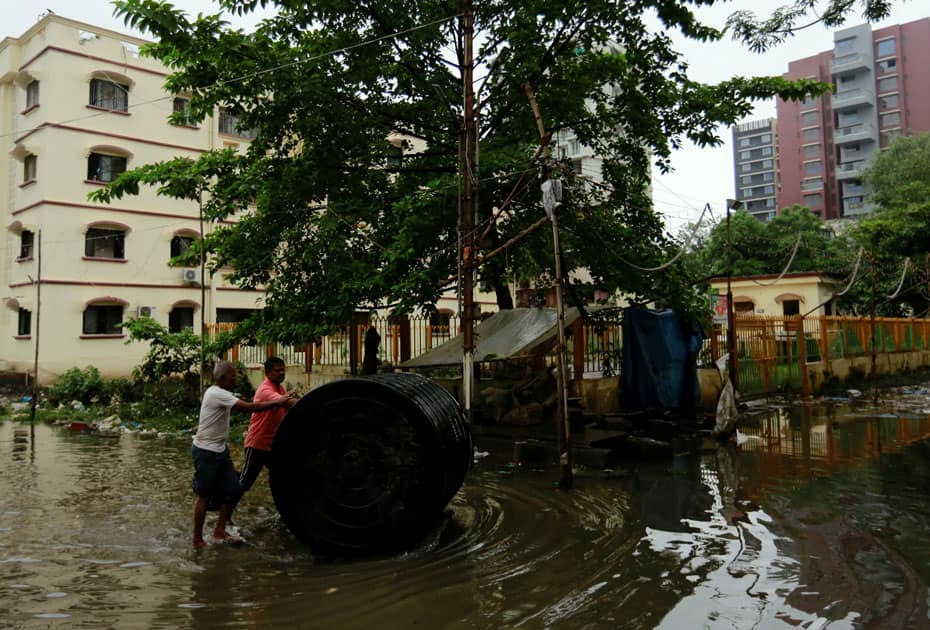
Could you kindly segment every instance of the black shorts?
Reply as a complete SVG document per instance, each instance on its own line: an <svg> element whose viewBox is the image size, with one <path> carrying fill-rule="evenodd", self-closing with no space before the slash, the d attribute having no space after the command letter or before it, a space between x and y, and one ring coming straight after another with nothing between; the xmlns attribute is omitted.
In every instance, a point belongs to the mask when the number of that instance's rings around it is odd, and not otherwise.
<svg viewBox="0 0 930 630"><path fill-rule="evenodd" d="M192 446L192 458L195 470L192 485L194 493L220 503L235 503L239 499L241 492L238 479L229 451L228 447L221 453L207 450Z"/></svg>

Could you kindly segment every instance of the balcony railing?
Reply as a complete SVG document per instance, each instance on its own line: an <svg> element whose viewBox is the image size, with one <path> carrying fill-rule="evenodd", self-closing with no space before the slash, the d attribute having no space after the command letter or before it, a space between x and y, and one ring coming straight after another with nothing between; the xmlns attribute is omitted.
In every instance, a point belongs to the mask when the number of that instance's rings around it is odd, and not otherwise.
<svg viewBox="0 0 930 630"><path fill-rule="evenodd" d="M849 179L860 177L865 166L865 160L859 160L859 161L837 164L836 174L838 179Z"/></svg>
<svg viewBox="0 0 930 630"><path fill-rule="evenodd" d="M811 191L821 190L823 187L823 183L822 179L816 179L818 180L803 181L801 185L801 190L806 192Z"/></svg>
<svg viewBox="0 0 930 630"><path fill-rule="evenodd" d="M846 90L836 93L832 99L832 105L833 109L837 109L845 107L874 103L875 99L874 92L863 88L855 88L857 89Z"/></svg>
<svg viewBox="0 0 930 630"><path fill-rule="evenodd" d="M877 137L874 125L866 123L860 123L850 126L836 128L834 136L834 140L836 144L841 144L865 141L875 141Z"/></svg>
<svg viewBox="0 0 930 630"><path fill-rule="evenodd" d="M831 63L831 73L835 75L847 72L851 72L862 69L868 69L871 65L868 59L863 54L857 53L852 53L836 57Z"/></svg>

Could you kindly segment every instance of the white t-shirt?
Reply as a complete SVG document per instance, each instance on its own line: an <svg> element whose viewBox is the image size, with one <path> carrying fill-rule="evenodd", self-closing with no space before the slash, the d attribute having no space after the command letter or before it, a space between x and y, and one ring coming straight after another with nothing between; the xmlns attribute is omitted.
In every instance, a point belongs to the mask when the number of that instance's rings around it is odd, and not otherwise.
<svg viewBox="0 0 930 630"><path fill-rule="evenodd" d="M230 414L232 408L238 399L233 393L214 385L205 390L200 411L198 429L192 443L199 448L220 453L226 449L226 442L228 438Z"/></svg>

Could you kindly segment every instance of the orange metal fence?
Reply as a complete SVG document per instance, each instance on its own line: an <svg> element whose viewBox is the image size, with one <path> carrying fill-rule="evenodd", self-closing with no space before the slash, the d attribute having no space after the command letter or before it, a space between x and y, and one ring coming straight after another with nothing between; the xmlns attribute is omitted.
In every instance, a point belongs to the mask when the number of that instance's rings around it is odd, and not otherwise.
<svg viewBox="0 0 930 630"><path fill-rule="evenodd" d="M870 356L874 350L876 355L929 349L930 319L902 318L882 318L831 316L802 317L797 316L737 316L734 320L736 336L739 392L746 394L767 394L788 389L803 389L805 385L803 377L807 364L828 360ZM705 341L700 362L708 366L726 351L726 325L715 325L711 337Z"/></svg>

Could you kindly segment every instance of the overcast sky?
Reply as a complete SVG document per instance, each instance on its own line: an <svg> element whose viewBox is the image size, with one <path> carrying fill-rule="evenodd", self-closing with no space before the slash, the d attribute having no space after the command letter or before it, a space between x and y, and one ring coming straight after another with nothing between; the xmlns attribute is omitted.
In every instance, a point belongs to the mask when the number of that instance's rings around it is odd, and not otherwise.
<svg viewBox="0 0 930 630"><path fill-rule="evenodd" d="M687 145L673 156L674 172L667 175L655 173L654 188L655 206L665 215L669 231L675 234L684 223L696 220L705 203L710 203L718 217L723 212L726 198L734 195L732 159L729 129L720 131L725 143L717 148L703 149ZM705 82L718 82L734 76L779 75L787 71L788 61L812 55L832 47L832 33L817 25L803 31L783 44L764 54L754 54L730 40L712 44L688 41L681 37L675 37L679 50L684 53L690 65L691 78ZM41 0L37 3L6 0L0 37L20 35L40 18L44 11L49 10L63 16L124 32L132 32L112 16L111 4L105 0ZM748 9L764 15L788 0L732 0L701 11L700 16L710 25L722 27L727 16L735 10ZM891 18L876 26L895 24L930 16L930 5L924 0L898 0L894 3ZM173 4L191 13L215 11L216 5L210 0L178 0ZM775 116L775 101L758 103L753 118ZM232 21L238 26L248 27L255 21L254 17L250 22ZM852 18L846 26L858 25L862 20Z"/></svg>

